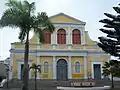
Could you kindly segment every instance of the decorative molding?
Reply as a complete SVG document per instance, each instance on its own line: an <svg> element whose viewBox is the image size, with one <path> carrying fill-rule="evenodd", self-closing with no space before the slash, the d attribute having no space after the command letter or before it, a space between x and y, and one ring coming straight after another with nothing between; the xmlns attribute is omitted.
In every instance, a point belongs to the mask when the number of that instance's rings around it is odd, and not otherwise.
<svg viewBox="0 0 120 90"><path fill-rule="evenodd" d="M92 60L91 65L92 73L91 71L93 80L94 78L94 70L93 65L96 64L100 64L101 70L101 78L103 78L102 74L103 72L103 67L102 69L103 64L103 60Z"/></svg>
<svg viewBox="0 0 120 90"><path fill-rule="evenodd" d="M35 55L40 56L54 56L52 55L59 56L94 56L92 55L97 56L101 56L106 55L106 53L95 50L30 50L29 53L29 55L33 55L37 56ZM24 55L24 50L12 50L11 52L15 53L13 54L16 55Z"/></svg>

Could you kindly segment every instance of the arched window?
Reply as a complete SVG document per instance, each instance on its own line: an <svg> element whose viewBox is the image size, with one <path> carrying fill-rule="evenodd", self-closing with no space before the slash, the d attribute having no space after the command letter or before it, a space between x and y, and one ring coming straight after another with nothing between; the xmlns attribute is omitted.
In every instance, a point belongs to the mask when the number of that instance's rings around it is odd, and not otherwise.
<svg viewBox="0 0 120 90"><path fill-rule="evenodd" d="M57 33L57 43L60 44L66 44L66 31L63 29L59 29Z"/></svg>
<svg viewBox="0 0 120 90"><path fill-rule="evenodd" d="M72 43L75 44L81 44L81 40L80 31L78 29L74 29L72 32Z"/></svg>
<svg viewBox="0 0 120 90"><path fill-rule="evenodd" d="M75 64L75 73L80 73L80 64L81 63L77 62Z"/></svg>
<svg viewBox="0 0 120 90"><path fill-rule="evenodd" d="M45 32L44 30L44 43L47 44L51 44L51 33L50 32L46 30Z"/></svg>
<svg viewBox="0 0 120 90"><path fill-rule="evenodd" d="M48 73L49 71L49 65L47 61L45 62L44 63L44 73Z"/></svg>

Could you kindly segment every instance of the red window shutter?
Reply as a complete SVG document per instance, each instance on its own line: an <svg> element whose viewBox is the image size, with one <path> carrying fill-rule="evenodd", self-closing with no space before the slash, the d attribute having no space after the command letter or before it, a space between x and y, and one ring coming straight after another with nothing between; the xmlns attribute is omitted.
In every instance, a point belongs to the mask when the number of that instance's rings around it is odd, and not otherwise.
<svg viewBox="0 0 120 90"><path fill-rule="evenodd" d="M57 40L58 44L66 44L66 33L64 29L59 29L58 32L57 36Z"/></svg>
<svg viewBox="0 0 120 90"><path fill-rule="evenodd" d="M81 40L80 31L76 29L74 29L72 33L72 40L73 44L81 44Z"/></svg>
<svg viewBox="0 0 120 90"><path fill-rule="evenodd" d="M44 43L47 44L51 44L51 33L49 31L45 31L44 34L44 41L45 39Z"/></svg>

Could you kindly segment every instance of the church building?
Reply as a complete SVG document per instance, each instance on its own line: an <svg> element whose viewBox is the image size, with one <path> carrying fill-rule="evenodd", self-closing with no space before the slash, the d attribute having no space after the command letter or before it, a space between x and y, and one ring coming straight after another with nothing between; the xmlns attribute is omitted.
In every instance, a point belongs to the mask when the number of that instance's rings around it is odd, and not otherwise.
<svg viewBox="0 0 120 90"><path fill-rule="evenodd" d="M102 49L97 46L97 42L91 40L88 34L88 31L85 31L85 27L86 23L75 18L67 15L63 13L60 13L53 16L49 17L50 21L52 22L55 27L55 31L51 34L50 32L46 31L45 34L45 40L44 44L40 44L37 36L34 34L32 38L29 40L30 44L29 58L28 63L30 67L32 64L33 63L40 64L41 66L41 73L37 73L37 79L53 79L60 80L79 79L88 79L89 75L90 77L91 75L92 79L99 79L103 78L102 73L102 67L104 64L104 62L109 60L110 58L110 56L102 51ZM9 75L10 79L15 78L21 79L22 78L22 74L24 63L24 44L22 44L19 42L13 42L15 43L11 43L10 58L10 65L12 66L12 70ZM34 74L32 70L30 70L29 73L29 79L30 79L34 78Z"/></svg>

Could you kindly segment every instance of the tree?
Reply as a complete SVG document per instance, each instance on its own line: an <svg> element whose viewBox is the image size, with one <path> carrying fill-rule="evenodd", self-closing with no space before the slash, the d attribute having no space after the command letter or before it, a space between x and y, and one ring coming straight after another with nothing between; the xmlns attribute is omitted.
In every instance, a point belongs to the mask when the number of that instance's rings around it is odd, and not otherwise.
<svg viewBox="0 0 120 90"><path fill-rule="evenodd" d="M118 6L119 7L114 7L112 8L116 11L117 15L113 15L108 13L104 13L106 17L107 15L108 19L103 19L98 22L100 22L105 24L103 27L105 28L102 28L99 30L106 34L108 35L106 37L100 36L102 37L98 37L98 38L100 42L98 44L99 47L103 49L101 50L103 50L107 53L109 54L120 58L120 7Z"/></svg>
<svg viewBox="0 0 120 90"><path fill-rule="evenodd" d="M105 62L104 66L102 67L103 69L103 73L102 73L105 77L111 75L112 88L114 88L113 77L117 75L118 73L119 70L120 72L120 65L119 61L115 60L110 60L110 62Z"/></svg>
<svg viewBox="0 0 120 90"><path fill-rule="evenodd" d="M46 13L45 12L37 13L37 15L34 14L35 10L35 2L30 3L27 1L26 0L21 2L22 1L14 0L8 0L8 2L6 4L7 8L8 7L3 14L0 20L0 27L3 28L1 27L6 27L6 26L14 28L18 28L20 29L19 38L24 45L25 45L24 62L23 79L23 88L21 89L26 90L28 90L28 65L29 49L29 33L31 30L35 30L34 31L39 38L39 40L42 44L44 41L44 30L47 30L51 32L51 34L54 30L54 27L50 21Z"/></svg>
<svg viewBox="0 0 120 90"><path fill-rule="evenodd" d="M32 69L33 69L35 77L35 90L37 90L37 72L41 73L41 65L36 65L34 62L31 67L30 66L29 70Z"/></svg>

